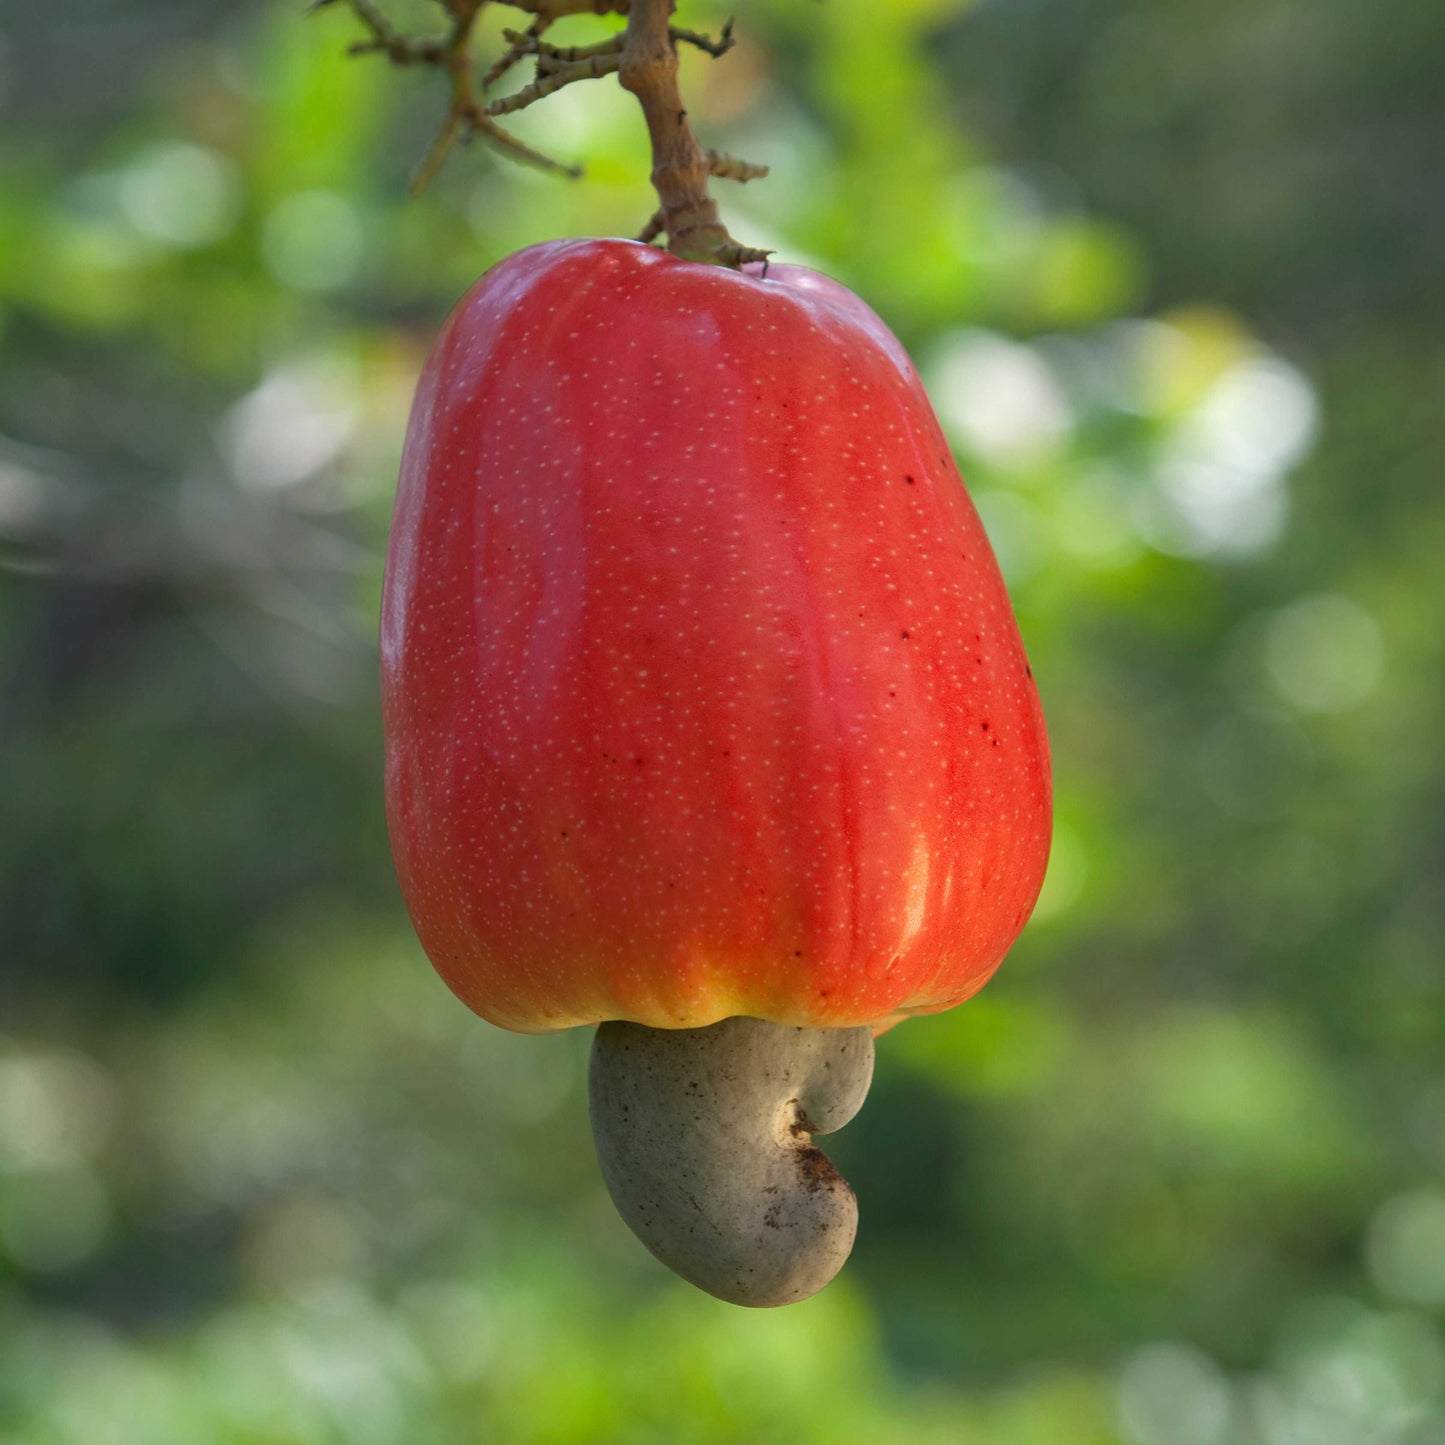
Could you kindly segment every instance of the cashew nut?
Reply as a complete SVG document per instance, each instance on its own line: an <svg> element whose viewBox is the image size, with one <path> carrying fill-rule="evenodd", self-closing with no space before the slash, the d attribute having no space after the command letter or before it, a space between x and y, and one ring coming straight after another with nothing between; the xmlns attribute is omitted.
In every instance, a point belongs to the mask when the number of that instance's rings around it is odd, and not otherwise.
<svg viewBox="0 0 1445 1445"><path fill-rule="evenodd" d="M736 1016L702 1029L660 1030L622 1021L599 1026L590 1067L590 1111L599 1160L610 1194L622 1217L657 1258L691 1283L728 1302L759 1307L784 1305L813 1295L835 1275L849 1255L857 1228L857 1204L850 1187L810 1137L842 1128L860 1108L871 1082L874 1053L870 1029L807 1029Z"/></svg>

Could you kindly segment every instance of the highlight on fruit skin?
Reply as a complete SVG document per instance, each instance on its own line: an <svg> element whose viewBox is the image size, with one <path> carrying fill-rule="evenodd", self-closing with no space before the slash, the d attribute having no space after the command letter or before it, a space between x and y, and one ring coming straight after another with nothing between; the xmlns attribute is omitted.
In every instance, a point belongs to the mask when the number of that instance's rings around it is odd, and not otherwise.
<svg viewBox="0 0 1445 1445"><path fill-rule="evenodd" d="M389 825L401 886L424 949L454 992L489 1021L527 1033L614 1022L693 1034L711 1059L708 1027L746 1018L800 1032L884 1029L903 1016L952 1007L984 984L1027 920L1043 878L1051 826L1050 774L1041 709L1000 572L914 368L883 322L844 286L796 266L730 272L631 242L586 239L529 247L490 270L451 315L422 376L406 441L383 595L382 664Z"/></svg>

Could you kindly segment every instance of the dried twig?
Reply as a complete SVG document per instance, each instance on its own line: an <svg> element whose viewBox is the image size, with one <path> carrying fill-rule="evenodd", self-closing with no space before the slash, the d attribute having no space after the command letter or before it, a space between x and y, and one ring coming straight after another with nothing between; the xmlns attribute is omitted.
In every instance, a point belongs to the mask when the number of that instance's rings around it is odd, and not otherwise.
<svg viewBox="0 0 1445 1445"><path fill-rule="evenodd" d="M484 90L489 89L498 82L517 64L529 54L536 53L535 46L552 22L550 16L538 15L526 32L521 32L508 29L503 31L503 37L509 41L509 48L488 69L482 77L481 83Z"/></svg>
<svg viewBox="0 0 1445 1445"><path fill-rule="evenodd" d="M732 20L714 37L670 24L674 0L497 0L534 17L525 31L503 30L508 49L478 76L472 50L477 19L488 0L437 0L449 22L444 35L416 38L399 33L372 0L311 0L313 9L344 3L368 33L349 47L351 55L382 54L396 65L432 67L447 75L451 101L436 135L412 177L413 193L426 187L456 145L478 135L512 158L573 177L581 171L530 148L497 123L497 117L514 114L578 81L617 74L623 86L638 97L648 124L654 161L652 177L662 205L640 237L648 242L666 233L671 249L680 255L732 265L766 257L766 253L738 245L728 234L706 189L710 175L744 182L767 174L767 169L699 146L691 130L677 85L677 46L687 43L717 58L734 46ZM558 47L541 38L558 19L583 14L627 16L626 29L607 39L585 46ZM485 102L481 96L528 56L535 59L535 78L512 94Z"/></svg>
<svg viewBox="0 0 1445 1445"><path fill-rule="evenodd" d="M539 64L539 77L529 85L512 95L490 103L487 108L487 115L496 116L519 111L567 86L579 80L592 79L617 72L621 63L621 45L615 45L609 50L599 51L579 60L553 64L543 73Z"/></svg>
<svg viewBox="0 0 1445 1445"><path fill-rule="evenodd" d="M415 39L401 35L370 0L313 0L312 9L344 2L368 30L369 37L350 46L350 54L381 53L397 65L427 65L444 71L449 79L450 104L436 136L414 172L410 188L414 194L424 189L438 172L455 144L479 135L513 159L547 170L574 177L581 174L580 167L564 164L525 144L496 123L489 109L478 96L471 49L476 20L487 0L443 0L452 25L444 36ZM544 28L557 13L603 12L626 0L547 0L545 12L540 3L520 6L538 15L533 28Z"/></svg>
<svg viewBox="0 0 1445 1445"><path fill-rule="evenodd" d="M766 177L770 170L769 166L747 162L712 149L708 149L703 152L707 160L710 176L742 182ZM666 227L663 212L659 210L652 215L635 239L646 244L652 243L665 233Z"/></svg>
<svg viewBox="0 0 1445 1445"><path fill-rule="evenodd" d="M674 42L684 42L702 50L713 58L720 58L733 48L735 41L733 33L735 19L729 18L724 24L716 40L704 34L672 26L669 32Z"/></svg>
<svg viewBox="0 0 1445 1445"><path fill-rule="evenodd" d="M619 76L622 86L638 98L648 126L653 160L652 179L660 200L663 226L669 238L669 249L684 257L733 266L767 258L767 252L740 245L729 234L707 189L713 163L694 137L679 88L676 46L670 27L672 0L632 0Z"/></svg>
<svg viewBox="0 0 1445 1445"><path fill-rule="evenodd" d="M704 154L708 162L710 175L739 182L744 182L765 178L770 172L770 167L763 164L750 163L714 149L706 149Z"/></svg>

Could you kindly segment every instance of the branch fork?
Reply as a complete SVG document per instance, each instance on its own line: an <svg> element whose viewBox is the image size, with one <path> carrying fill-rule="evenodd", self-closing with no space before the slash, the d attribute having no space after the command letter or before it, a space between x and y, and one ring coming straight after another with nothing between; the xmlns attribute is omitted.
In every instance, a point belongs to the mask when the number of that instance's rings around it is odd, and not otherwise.
<svg viewBox="0 0 1445 1445"><path fill-rule="evenodd" d="M512 159L570 177L580 176L581 167L565 164L523 143L497 122L498 118L519 112L574 83L616 74L624 88L637 96L647 122L653 155L652 180L661 205L638 239L667 237L669 249L685 258L734 266L765 259L770 253L741 245L728 234L707 187L712 176L743 182L767 175L767 169L700 146L691 129L677 82L677 46L686 43L717 59L735 45L731 19L715 37L671 24L673 0L498 0L534 17L526 30L504 29L508 49L478 77L473 52L476 22L488 0L438 0L449 21L444 35L418 38L402 35L371 0L312 0L312 10L344 2L369 33L347 49L353 55L381 54L398 66L428 66L446 73L451 99L440 129L413 174L411 189L416 194L430 183L456 144L479 135ZM542 39L557 20L579 14L626 15L626 28L608 39L586 46L560 47ZM534 79L512 94L486 101L482 96L528 57L535 61Z"/></svg>

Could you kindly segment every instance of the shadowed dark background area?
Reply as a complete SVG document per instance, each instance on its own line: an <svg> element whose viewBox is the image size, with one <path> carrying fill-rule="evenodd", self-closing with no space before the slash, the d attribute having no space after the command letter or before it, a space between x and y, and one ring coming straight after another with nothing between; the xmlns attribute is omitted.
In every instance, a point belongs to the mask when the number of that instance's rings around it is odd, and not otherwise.
<svg viewBox="0 0 1445 1445"><path fill-rule="evenodd" d="M0 15L0 1438L5 1445L902 1441L962 1445L1445 1445L1445 285L1445 11L1436 0L782 0L739 7L739 46L720 62L685 56L685 85L702 140L774 167L770 181L720 190L735 235L836 274L876 306L916 355L1005 568L1052 728L1058 837L1039 913L996 980L969 1005L886 1036L871 1101L831 1150L860 1193L863 1231L843 1279L806 1306L757 1315L714 1303L664 1274L615 1219L596 1172L585 1120L583 1032L539 1040L497 1032L452 1000L419 953L394 886L382 812L375 642L382 549L411 385L442 316L479 271L518 246L559 234L634 234L650 214L640 116L611 80L563 92L517 121L519 135L589 169L570 184L465 148L420 201L404 192L443 106L437 78L343 55L360 31L342 6L18 2ZM397 0L397 21L431 30L436 9ZM617 23L583 19L556 35L585 44ZM718 27L723 8L685 2L681 23Z"/></svg>

